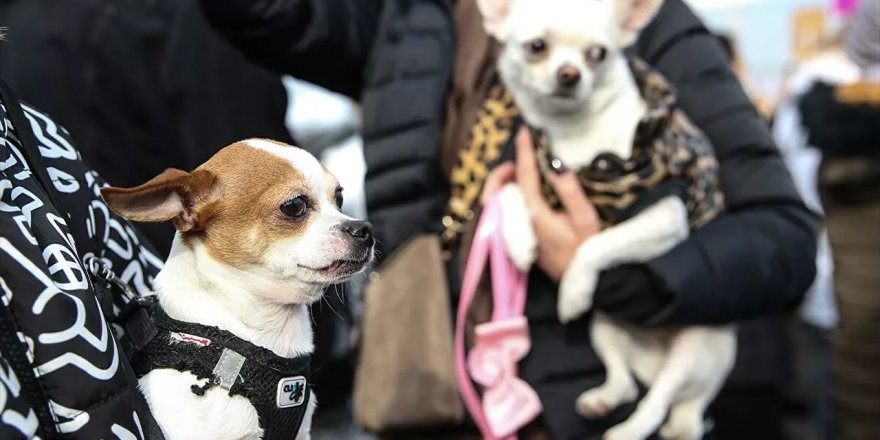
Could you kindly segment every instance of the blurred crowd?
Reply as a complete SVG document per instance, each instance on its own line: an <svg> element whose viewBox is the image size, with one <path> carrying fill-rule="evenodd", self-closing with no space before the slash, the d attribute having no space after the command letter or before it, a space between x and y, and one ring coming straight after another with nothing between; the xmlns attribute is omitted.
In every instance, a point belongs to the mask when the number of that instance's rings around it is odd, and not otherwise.
<svg viewBox="0 0 880 440"><path fill-rule="evenodd" d="M416 236L448 231L442 221L449 197L449 173L472 132L472 123L488 85L496 47L482 32L480 21L465 1L271 0L1 0L0 25L8 28L0 47L0 76L23 101L49 115L69 136L85 164L115 186L136 186L169 167L193 169L222 147L243 138L264 137L298 145L316 155L345 187L345 212L374 222L383 260L372 273L335 289L313 307L317 351L313 360L320 405L312 435L314 439L369 438L352 414L367 286L381 276L384 263ZM880 0L860 0L842 12L844 24L812 58L794 65L776 97L760 96L740 84L745 69L734 36L706 28L681 0L669 0L633 50L665 74L680 93L681 107L710 138L721 161L722 186L730 211L663 261L608 271L599 282L597 307L640 324L738 323L739 349L735 371L711 409L715 439L880 439ZM538 303L533 333L541 360L525 359L521 373L546 400L545 411L566 411L553 400L580 391L602 370L597 362L574 356L580 367L565 366L566 350L588 350L588 341L570 341L558 323L546 324ZM524 438L590 438L595 433L564 417L550 418ZM174 231L172 225L137 225L161 261L167 256ZM459 282L456 252L447 264L449 286ZM530 281L536 290L556 282L539 272ZM422 438L425 430L402 438Z"/></svg>

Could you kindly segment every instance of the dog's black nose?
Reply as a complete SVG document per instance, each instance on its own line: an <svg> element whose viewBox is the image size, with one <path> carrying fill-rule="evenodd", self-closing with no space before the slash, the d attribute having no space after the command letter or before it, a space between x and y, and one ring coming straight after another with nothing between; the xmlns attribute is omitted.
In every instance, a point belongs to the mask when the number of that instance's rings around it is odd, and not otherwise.
<svg viewBox="0 0 880 440"><path fill-rule="evenodd" d="M580 81L581 75L579 69L574 66L570 65L563 65L557 72L557 76L559 84L564 87L572 87L576 85Z"/></svg>
<svg viewBox="0 0 880 440"><path fill-rule="evenodd" d="M358 220L347 222L341 225L342 230L353 237L362 240L368 240L372 238L373 231L371 223L367 221L361 221Z"/></svg>

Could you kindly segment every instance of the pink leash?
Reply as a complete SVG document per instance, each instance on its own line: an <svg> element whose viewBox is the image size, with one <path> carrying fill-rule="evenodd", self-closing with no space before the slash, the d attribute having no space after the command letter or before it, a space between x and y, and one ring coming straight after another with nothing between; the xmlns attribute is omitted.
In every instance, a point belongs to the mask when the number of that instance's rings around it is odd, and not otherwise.
<svg viewBox="0 0 880 440"><path fill-rule="evenodd" d="M542 406L536 392L517 375L517 362L527 354L530 348L528 325L524 312L526 298L527 274L520 271L514 266L507 255L500 228L501 208L497 193L486 206L479 221L465 270L457 313L455 337L455 370L461 394L466 407L486 440L515 440L517 431L541 413ZM490 321L476 326L474 346L466 359L464 351L464 326L467 312L472 302L488 259L490 263L494 310ZM485 387L482 401L470 379Z"/></svg>

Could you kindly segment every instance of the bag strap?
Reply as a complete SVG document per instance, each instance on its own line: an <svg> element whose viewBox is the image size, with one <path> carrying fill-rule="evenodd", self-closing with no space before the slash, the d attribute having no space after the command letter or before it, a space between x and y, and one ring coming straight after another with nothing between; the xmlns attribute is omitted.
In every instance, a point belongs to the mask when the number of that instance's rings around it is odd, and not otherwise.
<svg viewBox="0 0 880 440"><path fill-rule="evenodd" d="M490 203L484 210L483 214L480 218L472 244L464 274L455 323L455 371L458 381L463 401L475 423L485 439L493 439L491 431L482 409L480 399L472 383L467 371L464 341L465 325L468 310L477 290L478 284L486 265L486 261L489 256L489 245L492 231L500 225L491 220L498 217L490 214L498 208Z"/></svg>
<svg viewBox="0 0 880 440"><path fill-rule="evenodd" d="M493 321L523 316L526 294L527 274L520 271L509 261L500 231L501 205L497 194L487 204L479 220L465 270L455 324L455 370L464 403L485 440L515 440L516 435L498 439L493 435L478 395L468 373L464 342L465 324L467 314L486 266L487 259L491 260L490 265L493 295Z"/></svg>
<svg viewBox="0 0 880 440"><path fill-rule="evenodd" d="M506 250L499 224L496 228L496 232L491 235L490 262L493 298L493 309L492 320L495 321L524 316L527 286L527 274L512 264ZM501 213L500 202L493 202L500 205L495 209L500 222Z"/></svg>

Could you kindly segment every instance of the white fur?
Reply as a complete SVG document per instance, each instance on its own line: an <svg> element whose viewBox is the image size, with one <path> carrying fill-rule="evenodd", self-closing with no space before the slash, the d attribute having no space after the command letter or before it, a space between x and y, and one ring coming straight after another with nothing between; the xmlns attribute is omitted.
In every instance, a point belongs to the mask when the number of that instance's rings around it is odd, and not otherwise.
<svg viewBox="0 0 880 440"><path fill-rule="evenodd" d="M348 249L348 241L339 233L337 225L354 219L341 212L326 196L336 184L336 180L327 172L314 156L302 149L292 148L261 139L252 139L247 141L253 147L270 153L288 161L293 168L297 169L309 185L313 196L312 200L318 203L319 219L311 221L308 231L300 237L284 240L274 244L267 252L265 267L256 270L264 272L273 279L280 274L282 278L297 284L294 291L302 291L316 294L315 300L330 282L316 270L329 265ZM274 289L267 293L273 295L289 295L290 289ZM299 298L293 302L303 302ZM283 302L285 298L276 298Z"/></svg>
<svg viewBox="0 0 880 440"><path fill-rule="evenodd" d="M546 131L554 154L568 169L578 169L591 163L598 154L608 152L629 159L636 127L646 108L621 49L636 38L638 28L645 25L663 2L659 0L625 0L603 1L563 0L477 0L484 17L485 30L504 44L498 63L499 71L527 122ZM606 432L605 440L640 440L660 429L665 439L698 440L704 432L703 413L724 382L734 362L736 348L735 331L729 327L686 327L676 330L646 330L616 322L598 312L592 318L591 343L607 369L606 383L581 394L575 405L585 417L604 417L620 405L637 399L637 387L632 374L651 388L630 418ZM607 228L581 244L560 282L558 313L561 321L569 322L591 309L594 291L601 271L626 262L644 262L667 252L689 236L688 215L684 202L675 196L663 199L626 222ZM535 260L537 243L522 194L512 183L502 188L502 230L508 252L516 266L527 270ZM560 98L556 73L562 65L576 67L582 76L574 91ZM609 51L605 61L595 66L585 62L584 50L598 43ZM548 50L539 58L527 54L525 43L540 37L547 42Z"/></svg>
<svg viewBox="0 0 880 440"><path fill-rule="evenodd" d="M602 152L612 152L623 158L630 157L635 127L645 112L645 107L617 40L618 30L614 22L615 4L610 1L556 0L509 0L508 5L511 9L501 32L496 35L504 44L498 63L498 69L506 85L513 91L515 100L524 117L530 124L545 129L550 139L553 153L572 169L579 168L591 162L596 155ZM557 87L556 71L564 65L574 66L579 70L582 79L569 99L552 96ZM548 42L548 54L541 62L532 62L522 46L534 38L542 38ZM601 45L609 51L606 60L598 66L589 66L584 56L586 49L594 45Z"/></svg>
<svg viewBox="0 0 880 440"><path fill-rule="evenodd" d="M598 154L605 152L613 153L625 159L631 156L635 128L647 109L637 89L630 87L634 82L631 71L622 57L615 57L615 59L607 61L608 65L601 80L608 83L602 87L594 90L587 103L586 108L567 114L545 113L543 99L525 94L521 97L515 93L517 103L525 118L533 125L544 129L548 135L553 154L571 169L578 169L591 163ZM506 67L511 58L502 58L499 67L503 75L505 71L514 71L514 67ZM514 76L518 73L511 72L507 76Z"/></svg>
<svg viewBox="0 0 880 440"><path fill-rule="evenodd" d="M315 270L346 256L348 250L337 232L339 223L350 220L323 196L336 181L327 176L318 161L304 151L259 140L249 140L252 146L286 159L306 178L316 201L320 200L316 215L301 238L281 241L267 250L262 264L245 270L221 262L212 257L199 239L192 239L185 245L179 235L175 238L169 259L155 281L156 294L164 311L171 317L183 321L218 327L284 357L293 357L310 354L314 351L313 337L308 305L320 298L326 285L345 280L328 278ZM158 368L141 378L139 384L167 440L205 440L260 439L262 434L256 411L245 397L228 395L227 391L219 388L209 389L204 396L196 396L190 389L191 385L204 383L190 373ZM316 395L312 393L304 420L296 439L310 438L311 418L316 406Z"/></svg>
<svg viewBox="0 0 880 440"><path fill-rule="evenodd" d="M627 262L644 262L662 255L687 238L689 231L687 212L683 202L677 196L670 196L661 200L630 219L600 232L583 243L578 249L572 261L560 280L558 311L560 319L563 323L572 321L590 309L592 305L593 295L600 271Z"/></svg>
<svg viewBox="0 0 880 440"><path fill-rule="evenodd" d="M499 195L502 210L501 229L507 252L514 264L521 270L528 270L535 261L537 250L537 237L532 227L529 215L522 192L517 185L510 183L503 186Z"/></svg>
<svg viewBox="0 0 880 440"><path fill-rule="evenodd" d="M614 321L602 313L596 312L591 325L591 338L593 346L606 367L606 382L600 386L582 393L577 400L578 411L588 417L604 417L620 405L633 401L637 396L637 389L632 374L649 387L648 394L639 403L635 412L626 421L611 428L605 435L605 440L626 440L647 438L659 428L663 438L681 440L699 440L704 434L703 414L722 386L734 363L736 350L735 330L729 326L715 327L700 326L684 327L678 330L657 331L639 328Z"/></svg>

